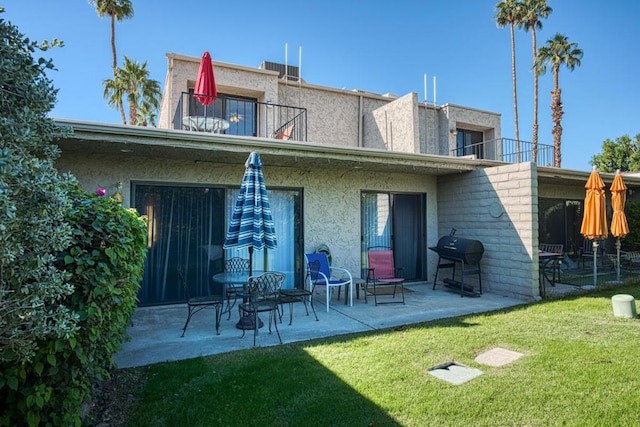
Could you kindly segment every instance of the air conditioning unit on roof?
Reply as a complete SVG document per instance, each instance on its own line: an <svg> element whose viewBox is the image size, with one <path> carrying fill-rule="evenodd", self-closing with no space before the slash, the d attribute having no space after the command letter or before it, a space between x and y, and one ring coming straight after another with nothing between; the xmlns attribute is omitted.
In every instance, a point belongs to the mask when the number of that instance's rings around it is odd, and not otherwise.
<svg viewBox="0 0 640 427"><path fill-rule="evenodd" d="M277 71L279 74L279 78L284 78L285 74L287 76L288 80L299 81L299 69L297 66L281 64L267 61L263 61L260 67L262 69L273 71Z"/></svg>

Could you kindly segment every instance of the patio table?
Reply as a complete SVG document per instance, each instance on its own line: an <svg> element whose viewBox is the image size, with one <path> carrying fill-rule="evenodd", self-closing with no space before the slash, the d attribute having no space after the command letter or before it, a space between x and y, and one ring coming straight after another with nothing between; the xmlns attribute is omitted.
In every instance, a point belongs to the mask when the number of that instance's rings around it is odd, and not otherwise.
<svg viewBox="0 0 640 427"><path fill-rule="evenodd" d="M185 116L182 121L184 126L189 130L201 131L219 133L224 130L228 129L230 125L229 121L221 118L216 117L194 116Z"/></svg>
<svg viewBox="0 0 640 427"><path fill-rule="evenodd" d="M225 272L214 274L213 279L214 283L224 284L243 285L243 290L242 294L245 303L249 295L247 290L249 275L249 271L243 272ZM237 329L254 329L254 321L253 316L242 316L236 325ZM265 271L253 271L251 275L256 276L261 274ZM258 319L260 328L264 325L262 321ZM226 289L225 285L222 289ZM227 298L225 294L223 298Z"/></svg>

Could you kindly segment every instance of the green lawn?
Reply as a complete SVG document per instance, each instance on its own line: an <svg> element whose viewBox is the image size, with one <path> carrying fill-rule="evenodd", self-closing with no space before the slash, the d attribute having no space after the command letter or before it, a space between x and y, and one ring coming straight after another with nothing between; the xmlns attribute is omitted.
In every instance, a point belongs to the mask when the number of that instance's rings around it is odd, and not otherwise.
<svg viewBox="0 0 640 427"><path fill-rule="evenodd" d="M177 362L170 362L137 369L143 372L146 383L129 421L129 426L386 426L625 426L640 425L640 320L613 317L611 296L618 293L628 293L640 298L640 286L635 284L488 313L448 319L372 333L362 333L265 348L259 348ZM462 385L453 385L429 375L427 369L447 361L454 361L483 370L484 374ZM475 356L495 346L526 354L510 365L492 367L475 363Z"/></svg>

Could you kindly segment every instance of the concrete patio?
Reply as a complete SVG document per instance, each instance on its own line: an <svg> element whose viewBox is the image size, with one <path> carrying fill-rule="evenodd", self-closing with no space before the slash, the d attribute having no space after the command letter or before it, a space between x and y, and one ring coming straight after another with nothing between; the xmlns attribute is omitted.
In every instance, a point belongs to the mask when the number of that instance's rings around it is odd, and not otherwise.
<svg viewBox="0 0 640 427"><path fill-rule="evenodd" d="M374 305L372 296L366 304L361 292L359 300L354 297L353 307L344 304L344 300L333 297L328 314L324 302L324 289L313 298L319 321L315 320L312 311L307 317L302 303L295 303L293 323L289 326L289 313L286 305L282 323L278 324L283 343L289 343L330 336L375 330L457 316L490 311L523 304L525 301L485 292L481 297L461 297L439 285L434 291L431 284L424 282L405 286L413 292L405 292L405 304ZM249 330L242 338L242 331L235 327L239 314L235 308L229 321L223 313L220 328L220 335L215 334L214 310L205 310L193 316L184 337L180 337L187 313L186 304L173 305L139 308L133 317L133 324L128 330L131 340L125 343L123 349L113 357L119 368L135 367L168 361L173 361L245 349L253 348L253 331ZM270 346L279 344L275 330L269 335L267 327L262 327L257 337L256 346Z"/></svg>

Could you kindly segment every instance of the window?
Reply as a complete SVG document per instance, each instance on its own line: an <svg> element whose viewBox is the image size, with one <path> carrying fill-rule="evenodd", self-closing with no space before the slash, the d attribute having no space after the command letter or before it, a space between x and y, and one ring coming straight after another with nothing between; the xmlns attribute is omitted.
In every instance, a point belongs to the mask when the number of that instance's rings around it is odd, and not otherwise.
<svg viewBox="0 0 640 427"><path fill-rule="evenodd" d="M473 131L461 129L456 129L457 133L456 138L456 156L462 156L475 155L479 159L484 158L484 148L482 144L484 137L483 132L479 131Z"/></svg>
<svg viewBox="0 0 640 427"><path fill-rule="evenodd" d="M545 198L540 198L538 207L539 225L539 243L552 243L563 244L566 251L570 257L574 258L578 256L579 250L582 246L583 238L580 231L583 213L583 200L569 200Z"/></svg>
<svg viewBox="0 0 640 427"><path fill-rule="evenodd" d="M425 194L411 194L376 192L363 192L361 201L362 223L362 243L361 254L363 267L367 265L367 252L369 247L376 246L385 246L393 249L396 260L396 265L403 268L403 277L409 280L424 280L426 276L425 232L426 216Z"/></svg>
<svg viewBox="0 0 640 427"><path fill-rule="evenodd" d="M269 201L275 225L277 244L277 248L272 250L254 250L252 260L253 270L276 271L286 274L283 289L300 287L300 270L301 258L302 245L300 221L301 215L300 190L269 190ZM227 191L227 218L231 218L236 200L239 193L239 188ZM231 248L225 250L225 258L235 257L249 258L248 248Z"/></svg>
<svg viewBox="0 0 640 427"><path fill-rule="evenodd" d="M148 217L148 251L138 298L140 306L181 302L185 300L177 276L177 266L189 269L190 284L197 292L204 293L215 291L212 276L223 271L225 258L235 255L248 258L248 249L223 249L229 219L239 190L212 186L190 185L170 185L134 183L133 198L137 211ZM269 196L276 227L278 246L276 250L254 251L254 270L276 270L286 273L286 287L300 287L302 282L302 239L301 190L269 189Z"/></svg>

